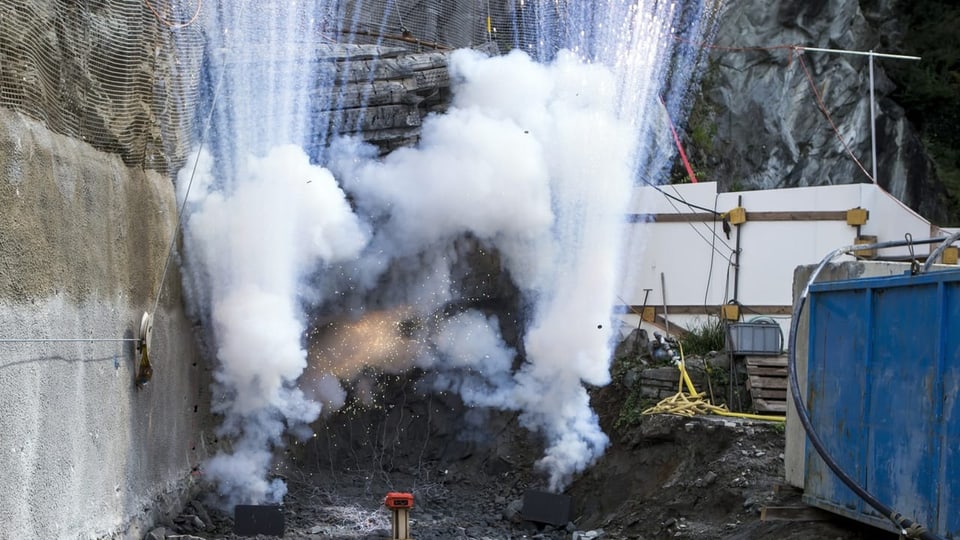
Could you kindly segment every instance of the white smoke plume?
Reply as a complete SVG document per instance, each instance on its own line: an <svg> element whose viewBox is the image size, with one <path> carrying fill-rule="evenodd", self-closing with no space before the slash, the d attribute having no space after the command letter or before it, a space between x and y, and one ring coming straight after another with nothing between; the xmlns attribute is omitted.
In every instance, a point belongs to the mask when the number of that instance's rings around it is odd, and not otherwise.
<svg viewBox="0 0 960 540"><path fill-rule="evenodd" d="M451 59L451 72L456 81L453 107L446 113L425 121L420 146L397 150L380 161L357 159L355 152L337 159L334 168L363 213L389 217L373 244L397 252L423 250L467 232L501 251L506 268L534 309L524 342L526 364L513 374L501 341L493 333L497 325L472 317L457 317L436 337L440 356L421 360L434 368L469 367L485 374L481 385L477 377L467 378L459 388L467 403L520 410L523 424L547 437L547 452L540 464L557 490L602 454L608 443L589 404L584 382L598 386L608 382L612 335L608 323L614 305L621 231L632 182L632 129L617 118L613 75L603 67L583 63L570 53L562 53L549 65L538 64L520 51L492 59L470 51L457 51Z"/></svg>
<svg viewBox="0 0 960 540"><path fill-rule="evenodd" d="M327 170L311 165L305 153L294 145L273 148L264 158L249 157L228 193L218 190L209 156L201 152L190 192L185 234L190 256L187 280L206 301L215 341L218 366L214 376L220 390L213 409L225 417L219 432L233 439L233 452L219 454L206 465L206 473L217 482L228 504L278 502L286 489L280 482L266 482L272 447L280 444L284 429L315 421L320 411L319 404L306 398L294 384L306 366L306 353L300 342L306 328L297 291L305 274L327 264L356 257L367 239L337 183ZM178 182L181 199L185 196L193 168L184 168Z"/></svg>
<svg viewBox="0 0 960 540"><path fill-rule="evenodd" d="M188 255L184 276L194 304L209 317L218 360L215 410L225 416L220 432L234 440L232 452L218 455L205 466L229 504L275 502L282 498L286 486L268 478L272 449L281 444L284 431L315 421L322 406L340 407L346 395L335 378L348 377L368 362L394 369L415 365L436 371L440 387L457 390L468 405L520 411L521 424L546 438L546 453L539 463L553 489L563 489L574 475L594 462L608 446L583 384L607 384L613 336L610 323L616 292L620 237L632 182L632 126L617 118L615 80L607 68L582 62L573 53L562 53L549 65L538 64L520 51L492 59L470 51L457 51L451 59L455 98L448 112L425 120L419 147L399 149L381 159L355 141L338 142L329 170L312 165L302 150L292 146L275 147L264 156L248 156L231 182L214 181L214 162L202 152L189 197L185 233ZM306 297L318 305L337 295L344 279L360 289L398 288L388 294L408 304L397 309L398 316L424 316L455 297L448 268L456 254L449 244L467 234L497 251L531 311L523 338L524 363L514 371L515 352L500 338L497 321L475 312L462 313L431 328L431 347L421 348L402 339L382 343L384 351L359 351L344 345L310 341L301 305ZM429 271L409 281L382 280L389 264L412 258ZM364 323L345 323L338 331L345 341L360 339L369 329ZM182 198L192 172L186 167L178 183ZM311 342L311 372L297 383L307 366L307 342ZM338 274L325 281L324 270L338 263Z"/></svg>

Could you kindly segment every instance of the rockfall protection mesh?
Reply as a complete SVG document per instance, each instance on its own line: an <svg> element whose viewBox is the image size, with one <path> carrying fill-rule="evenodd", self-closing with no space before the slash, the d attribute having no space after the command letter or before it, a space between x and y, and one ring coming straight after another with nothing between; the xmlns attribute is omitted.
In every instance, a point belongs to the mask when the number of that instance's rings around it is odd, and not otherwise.
<svg viewBox="0 0 960 540"><path fill-rule="evenodd" d="M0 6L0 106L15 110L46 124L52 131L83 140L103 151L119 154L128 165L163 171L177 170L203 128L194 124L203 121L205 103L214 85L202 67L211 41L205 32L229 33L230 28L215 28L217 9L238 5L279 8L293 5L284 0L3 0ZM578 0L301 0L298 9L316 12L303 21L318 44L370 44L420 53L466 47L496 47L502 52L519 47L541 60L550 58L562 44L591 40L579 30L563 27L569 15L583 15L592 9ZM342 122L331 121L332 129L354 129L348 118ZM406 131L397 136L398 145L410 140ZM259 62L270 56L253 52Z"/></svg>
<svg viewBox="0 0 960 540"><path fill-rule="evenodd" d="M513 39L508 29L512 28L511 16L505 0L345 0L338 3L337 31L360 41L365 36L394 43L438 45L448 48L475 47L503 38L505 46Z"/></svg>
<svg viewBox="0 0 960 540"><path fill-rule="evenodd" d="M593 8L581 0L338 0L335 32L349 36L352 42L373 42L396 45L400 42L415 45L419 50L436 45L445 48L480 47L495 43L502 52L517 48L521 49L540 59L548 59L562 46L569 44L572 30L565 27L563 21L574 12L589 11Z"/></svg>
<svg viewBox="0 0 960 540"><path fill-rule="evenodd" d="M164 171L177 169L190 149L197 115L205 38L202 24L217 0L130 0L120 1L86 0L5 0L0 8L0 105L44 123L52 131L88 142L99 150L119 154L128 165ZM459 0L330 0L317 11L330 14L331 20L322 22L317 42L368 43L388 44L415 51L480 45L495 40L511 23L503 0ZM509 49L509 38L502 43Z"/></svg>
<svg viewBox="0 0 960 540"><path fill-rule="evenodd" d="M197 75L203 47L199 26L185 24L197 13L199 0L110 1L94 0L4 0L0 13L0 104L41 122L55 132L82 140L101 150L119 154L128 165L166 171L181 162L189 148L190 123L197 98Z"/></svg>

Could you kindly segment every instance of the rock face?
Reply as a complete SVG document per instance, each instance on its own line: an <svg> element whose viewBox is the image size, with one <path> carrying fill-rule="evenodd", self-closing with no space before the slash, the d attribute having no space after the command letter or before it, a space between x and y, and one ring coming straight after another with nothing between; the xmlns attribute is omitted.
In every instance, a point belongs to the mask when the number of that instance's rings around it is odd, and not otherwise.
<svg viewBox="0 0 960 540"><path fill-rule="evenodd" d="M719 181L724 189L757 189L871 182L872 166L868 57L790 49L790 45L823 48L890 52L900 35L891 2L873 2L866 13L857 1L746 0L729 4L721 19L700 93L688 126L695 161L707 169L706 179ZM934 222L944 218L945 193L918 137L899 106L886 96L895 88L884 72L883 63L903 60L875 60L877 180L882 187Z"/></svg>
<svg viewBox="0 0 960 540"><path fill-rule="evenodd" d="M317 124L316 131L325 131L328 137L337 134L351 134L377 146L383 154L400 147L414 144L418 140L423 119L428 114L445 110L450 98L450 78L447 67L450 49L422 52L412 52L400 47L388 47L365 44L335 44L317 47L318 78L333 81L332 85L323 85L312 97L314 120Z"/></svg>

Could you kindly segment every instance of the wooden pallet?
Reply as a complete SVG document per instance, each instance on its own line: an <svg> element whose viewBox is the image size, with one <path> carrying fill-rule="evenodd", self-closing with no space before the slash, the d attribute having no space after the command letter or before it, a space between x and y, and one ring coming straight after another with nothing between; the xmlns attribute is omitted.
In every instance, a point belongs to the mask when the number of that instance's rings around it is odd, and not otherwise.
<svg viewBox="0 0 960 540"><path fill-rule="evenodd" d="M787 382L787 361L785 357L775 356L777 357L747 357L746 361L747 377L746 386L751 395L754 407L758 413L765 413L786 414Z"/></svg>

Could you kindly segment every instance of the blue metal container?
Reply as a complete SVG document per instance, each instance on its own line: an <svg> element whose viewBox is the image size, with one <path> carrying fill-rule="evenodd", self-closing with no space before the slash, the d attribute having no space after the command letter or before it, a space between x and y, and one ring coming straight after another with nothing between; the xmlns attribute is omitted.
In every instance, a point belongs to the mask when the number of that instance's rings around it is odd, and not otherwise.
<svg viewBox="0 0 960 540"><path fill-rule="evenodd" d="M960 540L960 334L960 271L950 271L814 284L810 287L809 306L810 319L807 398L811 419L833 458L863 487L885 503L943 537ZM804 499L807 503L893 531L891 525L836 478L808 442L806 452Z"/></svg>

